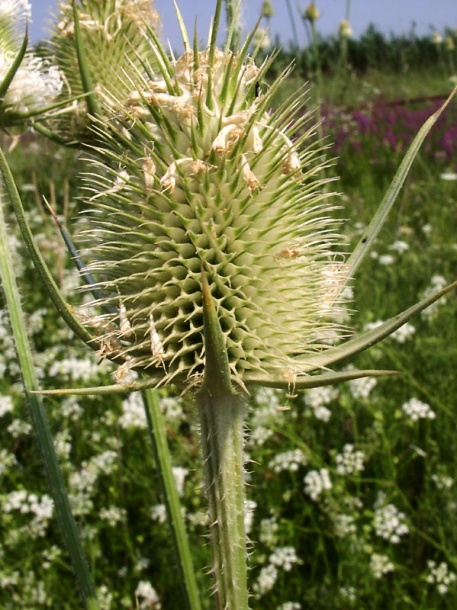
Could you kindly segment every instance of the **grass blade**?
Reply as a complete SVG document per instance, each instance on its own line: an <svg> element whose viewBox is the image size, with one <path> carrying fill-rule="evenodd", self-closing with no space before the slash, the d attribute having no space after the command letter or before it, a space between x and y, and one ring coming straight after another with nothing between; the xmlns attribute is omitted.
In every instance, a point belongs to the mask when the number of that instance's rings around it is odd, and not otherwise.
<svg viewBox="0 0 457 610"><path fill-rule="evenodd" d="M419 131L408 150L397 171L375 215L366 229L357 245L347 261L348 273L348 278L353 277L366 255L369 251L386 220L387 216L395 202L399 192L404 183L413 162L425 138L439 117L448 105L457 92L457 86L438 111L431 115Z"/></svg>
<svg viewBox="0 0 457 610"><path fill-rule="evenodd" d="M73 517L67 493L57 457L52 437L41 397L28 392L38 389L38 384L34 368L31 351L25 326L24 314L21 308L20 298L13 269L12 259L8 246L7 231L3 209L4 205L4 195L0 190L0 274L10 319L17 355L21 370L29 409L33 426L41 451L49 484L66 545L69 552L81 594L86 606L90 610L97 610L98 606L92 581L84 555L77 527Z"/></svg>

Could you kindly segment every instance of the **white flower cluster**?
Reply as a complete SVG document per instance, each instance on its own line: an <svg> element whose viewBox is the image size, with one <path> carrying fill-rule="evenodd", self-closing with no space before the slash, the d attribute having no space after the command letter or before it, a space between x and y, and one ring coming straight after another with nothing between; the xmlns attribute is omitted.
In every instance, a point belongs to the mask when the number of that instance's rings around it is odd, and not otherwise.
<svg viewBox="0 0 457 610"><path fill-rule="evenodd" d="M307 495L314 501L318 500L319 497L323 492L331 489L332 485L329 474L327 469L323 469L319 470L314 470L307 473L304 479L304 490Z"/></svg>
<svg viewBox="0 0 457 610"><path fill-rule="evenodd" d="M276 608L276 610L301 610L302 606L297 602L285 602Z"/></svg>
<svg viewBox="0 0 457 610"><path fill-rule="evenodd" d="M2 476L11 468L17 465L17 460L14 454L9 452L5 449L0 449L0 476Z"/></svg>
<svg viewBox="0 0 457 610"><path fill-rule="evenodd" d="M152 507L151 506L150 515L152 520L160 524L162 524L166 523L167 518L167 514L165 505L163 504L159 504Z"/></svg>
<svg viewBox="0 0 457 610"><path fill-rule="evenodd" d="M98 478L102 475L108 475L113 471L118 457L116 451L108 450L100 454L94 456L89 460L82 463L80 470L70 473L69 480L70 499L73 511L75 515L81 515L88 514L93 508L91 497L94 491Z"/></svg>
<svg viewBox="0 0 457 610"><path fill-rule="evenodd" d="M411 324L407 322L391 334L390 337L394 339L399 343L403 344L414 335L415 331L415 327Z"/></svg>
<svg viewBox="0 0 457 610"><path fill-rule="evenodd" d="M372 390L377 384L377 380L373 377L366 377L364 378L354 379L349 382L349 387L352 395L354 399L359 400L367 399L369 396Z"/></svg>
<svg viewBox="0 0 457 610"><path fill-rule="evenodd" d="M35 537L41 537L45 535L47 526L52 517L54 505L51 497L45 494L40 499L36 494L27 492L26 490L17 490L3 496L0 500L1 509L5 513L10 513L14 511L18 511L22 514L28 514L34 516L29 526L31 535Z"/></svg>
<svg viewBox="0 0 457 610"><path fill-rule="evenodd" d="M12 400L10 396L0 396L0 417L2 417L6 414L12 412L13 408L13 404Z"/></svg>
<svg viewBox="0 0 457 610"><path fill-rule="evenodd" d="M314 416L319 420L325 422L329 421L332 412L326 406L338 398L339 392L337 388L326 386L328 387L318 387L307 390L304 395L304 401L306 406L310 407Z"/></svg>
<svg viewBox="0 0 457 610"><path fill-rule="evenodd" d="M257 507L257 503L255 501L246 499L244 502L244 523L245 531L248 535L251 531L254 520L254 514Z"/></svg>
<svg viewBox="0 0 457 610"><path fill-rule="evenodd" d="M377 509L376 509L374 517L374 526L376 535L388 541L393 544L398 544L403 536L409 533L409 528L405 521L406 521L406 516L403 512L399 511L395 505L391 504L388 504Z"/></svg>
<svg viewBox="0 0 457 610"><path fill-rule="evenodd" d="M143 400L140 392L132 392L122 402L122 414L118 421L121 428L126 429L132 428L145 429L147 426L145 411Z"/></svg>
<svg viewBox="0 0 457 610"><path fill-rule="evenodd" d="M418 421L420 419L435 419L436 415L429 405L415 398L411 398L411 399L402 405L402 409L403 413L407 416L414 422Z"/></svg>
<svg viewBox="0 0 457 610"><path fill-rule="evenodd" d="M253 586L253 590L255 594L256 598L258 598L264 595L273 589L274 586L278 577L278 570L273 564L269 564L263 567L262 568L256 581Z"/></svg>
<svg viewBox="0 0 457 610"><path fill-rule="evenodd" d="M140 581L135 591L135 595L140 603L138 607L141 610L160 610L162 606L159 597L157 593L153 587L149 582L145 581Z"/></svg>
<svg viewBox="0 0 457 610"><path fill-rule="evenodd" d="M447 593L450 585L456 581L457 575L449 570L448 566L444 561L439 564L432 560L428 560L427 565L430 573L426 577L426 583L435 584L440 594L443 595Z"/></svg>
<svg viewBox="0 0 457 610"><path fill-rule="evenodd" d="M291 571L292 567L296 564L302 563L296 553L296 550L290 546L280 547L276 548L269 558L269 562L273 565L286 571Z"/></svg>
<svg viewBox="0 0 457 610"><path fill-rule="evenodd" d="M353 444L347 444L343 447L343 451L341 454L337 454L335 458L337 472L342 475L349 475L354 473L363 471L364 467L365 456L362 451L356 451Z"/></svg>
<svg viewBox="0 0 457 610"><path fill-rule="evenodd" d="M436 473L431 475L431 478L433 482L434 482L438 490L447 490L451 488L454 484L454 481L452 477L442 474L436 474Z"/></svg>
<svg viewBox="0 0 457 610"><path fill-rule="evenodd" d="M370 568L375 578L378 579L382 578L382 576L394 570L394 565L391 561L388 556L381 554L373 553L370 559Z"/></svg>
<svg viewBox="0 0 457 610"><path fill-rule="evenodd" d="M189 472L188 468L180 467L173 467L172 469L176 484L177 491L179 496L182 497L184 493L184 487L185 479Z"/></svg>
<svg viewBox="0 0 457 610"><path fill-rule="evenodd" d="M352 515L343 514L339 514L335 516L333 523L335 535L339 538L344 538L352 535L357 532L357 528Z"/></svg>
<svg viewBox="0 0 457 610"><path fill-rule="evenodd" d="M111 527L114 527L126 519L126 509L115 506L111 506L108 508L102 508L99 513L100 519L107 522Z"/></svg>
<svg viewBox="0 0 457 610"><path fill-rule="evenodd" d="M296 449L277 454L269 463L268 467L278 474L283 471L294 472L298 471L300 466L306 465L307 461L305 454L300 449Z"/></svg>
<svg viewBox="0 0 457 610"><path fill-rule="evenodd" d="M265 387L261 387L256 390L254 400L258 408L254 410L252 420L250 426L252 430L250 437L250 442L255 445L262 446L273 434L273 430L271 424L272 420L276 420L278 416L278 408L280 404L279 396L278 392L270 388Z"/></svg>
<svg viewBox="0 0 457 610"><path fill-rule="evenodd" d="M273 547L276 543L279 526L275 518L270 518L268 519L262 519L260 525L259 541L269 547Z"/></svg>

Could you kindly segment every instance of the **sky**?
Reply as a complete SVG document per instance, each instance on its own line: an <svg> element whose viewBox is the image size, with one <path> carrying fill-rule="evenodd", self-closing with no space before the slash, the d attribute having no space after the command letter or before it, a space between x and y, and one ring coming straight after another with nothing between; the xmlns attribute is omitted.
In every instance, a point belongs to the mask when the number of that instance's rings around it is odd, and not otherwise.
<svg viewBox="0 0 457 610"><path fill-rule="evenodd" d="M340 20L346 16L346 6L350 5L349 19L355 37L363 33L371 21L382 32L387 35L391 33L400 34L410 32L414 22L417 35L426 35L436 30L442 33L445 27L457 29L457 0L316 0L316 4L322 14L317 24L319 32L324 35L336 34ZM287 47L294 37L288 5L292 8L295 27L300 45L307 44L306 33L297 8L297 4L303 7L309 3L305 0L271 0L275 13L271 19L270 34L272 41L277 35L283 46ZM197 20L197 28L202 42L206 42L210 18L215 6L215 0L177 0L189 33L193 32L195 19ZM32 22L30 26L30 36L32 43L42 38L46 38L51 15L56 12L57 0L30 0L32 7ZM182 48L172 0L155 0L155 6L161 16L163 24L162 39L170 41L172 48L179 52ZM247 31L253 26L260 13L263 0L243 0L243 22Z"/></svg>

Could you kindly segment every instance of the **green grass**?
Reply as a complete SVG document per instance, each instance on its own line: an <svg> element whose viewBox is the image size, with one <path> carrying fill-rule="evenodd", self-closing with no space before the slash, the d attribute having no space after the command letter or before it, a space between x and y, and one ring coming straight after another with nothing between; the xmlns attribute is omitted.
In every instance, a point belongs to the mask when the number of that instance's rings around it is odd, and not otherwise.
<svg viewBox="0 0 457 610"><path fill-rule="evenodd" d="M457 447L455 417L457 386L457 301L452 293L431 311L412 321L414 333L402 343L394 337L353 363L358 366L397 369L401 376L368 386L345 384L331 392L316 391L294 397L261 390L251 401L248 452L248 498L256 504L252 514L250 572L253 610L274 610L291 601L299 608L346 610L350 608L436 610L457 607L457 583L449 582L444 593L430 575L428 562L445 563L452 574L457 573L457 538L454 525L457 496ZM180 608L180 595L167 525L161 521L159 486L151 486L155 468L139 406L121 399L51 399L45 401L96 583L101 592L101 608L136 608L135 595L139 582L149 582L158 593L164 610ZM41 498L48 488L29 427L5 314L0 318L1 414L0 446L1 510L0 608L77 610L80 604L57 524L42 517L34 494ZM443 168L424 152L419 158L375 249L378 257L367 259L356 277L350 325L357 330L396 314L418 300L431 286L432 276L443 276L448 283L456 279L457 260L456 233L457 183L440 179ZM29 314L37 365L44 387L93 385L110 380L111 365L96 366L96 357L76 344L43 297L25 253L19 245L17 263L24 306ZM43 250L56 269L56 276L74 305L77 300L70 285L77 280L51 221L39 211L32 180L47 198L55 188L57 209L63 213L64 190L69 182L68 222L77 214L76 168L71 151L56 157L56 149L41 141L13 151L10 158ZM191 401L164 394L161 405L167 417L169 439L175 465L187 469L182 497L201 590L209 591L209 579L201 573L209 563L196 418ZM350 243L356 240L381 200L397 163L373 166L362 149L339 160L343 230ZM413 72L401 77L377 72L360 81L354 78L343 92L338 82L324 83L324 92L340 105L356 106L371 99L375 85L386 99L431 95L448 91L445 76ZM348 444L363 454L363 469L343 474L337 470L337 457ZM312 499L304 490L307 473L327 469L332 485ZM378 523L387 505L393 505L408 529L392 542L395 531ZM412 422L401 409L413 397L428 405L436 417ZM393 569L377 578L370 566L374 555L382 555ZM295 450L296 468L287 454L283 471L274 465L278 455ZM156 608L139 597L139 608ZM205 608L210 608L210 595L203 595ZM10 219L11 235L16 235L14 220ZM294 91L296 83L293 79L286 86ZM407 245L399 253L399 241Z"/></svg>

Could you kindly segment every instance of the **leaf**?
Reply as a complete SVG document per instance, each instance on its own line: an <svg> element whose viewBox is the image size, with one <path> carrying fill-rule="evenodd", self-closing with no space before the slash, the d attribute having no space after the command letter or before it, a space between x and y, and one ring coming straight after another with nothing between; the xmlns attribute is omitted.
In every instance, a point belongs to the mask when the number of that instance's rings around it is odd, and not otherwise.
<svg viewBox="0 0 457 610"><path fill-rule="evenodd" d="M249 381L249 385L258 385L280 389L285 389L291 391L308 389L330 385L333 385L352 380L369 377L390 376L399 376L400 372L389 370L349 370L337 373L332 372L315 375L310 375L305 377L299 376L293 381L255 380Z"/></svg>
<svg viewBox="0 0 457 610"><path fill-rule="evenodd" d="M12 206L26 246L29 254L45 286L47 292L57 310L66 323L75 333L80 338L93 349L98 345L95 338L83 327L72 313L69 307L61 295L55 282L41 254L36 246L32 233L26 219L21 199L18 192L12 175L3 153L0 148L0 172L3 177L3 182L5 191Z"/></svg>
<svg viewBox="0 0 457 610"><path fill-rule="evenodd" d="M414 139L399 167L375 215L364 232L359 242L350 256L347 261L348 279L353 277L364 258L369 251L385 222L390 211L407 176L413 162L425 138L428 134L439 117L448 105L457 92L457 86L444 103L423 125Z"/></svg>
<svg viewBox="0 0 457 610"><path fill-rule="evenodd" d="M457 281L456 281L397 315L375 328L351 339L338 346L323 351L313 356L308 357L306 361L294 361L304 368L304 372L310 372L317 369L323 369L334 363L339 362L364 351L383 340L417 314L449 292L457 288Z"/></svg>

